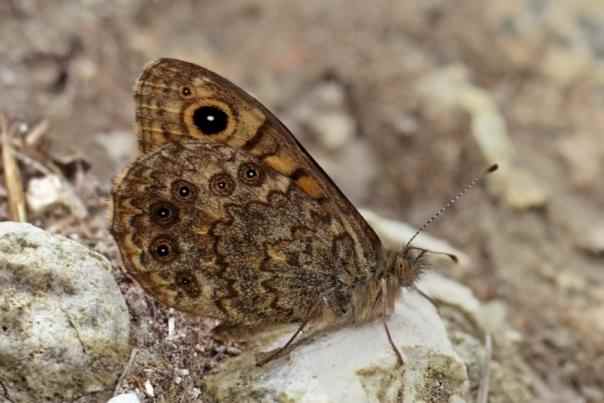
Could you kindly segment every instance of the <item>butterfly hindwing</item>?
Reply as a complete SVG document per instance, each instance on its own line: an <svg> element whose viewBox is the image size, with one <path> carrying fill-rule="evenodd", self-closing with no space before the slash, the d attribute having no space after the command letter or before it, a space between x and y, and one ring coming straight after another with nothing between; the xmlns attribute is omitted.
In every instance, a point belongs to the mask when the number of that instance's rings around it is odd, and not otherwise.
<svg viewBox="0 0 604 403"><path fill-rule="evenodd" d="M139 157L128 169L114 190L113 199L114 206L112 231L118 243L126 269L150 293L166 304L187 312L220 319L227 325L255 325L266 321L283 322L303 320L317 297L339 298L339 303L351 298L350 288L341 293L342 284L353 283L354 245L344 228L321 204L303 192L287 177L260 165L258 157L218 144L208 144L189 139L178 143L167 144Z"/></svg>

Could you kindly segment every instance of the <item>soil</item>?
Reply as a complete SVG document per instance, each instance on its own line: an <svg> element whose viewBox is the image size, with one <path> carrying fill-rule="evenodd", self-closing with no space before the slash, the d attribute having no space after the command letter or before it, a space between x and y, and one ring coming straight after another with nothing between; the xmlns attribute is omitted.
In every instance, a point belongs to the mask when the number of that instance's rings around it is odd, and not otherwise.
<svg viewBox="0 0 604 403"><path fill-rule="evenodd" d="M531 381L538 401L604 402L604 187L597 187L604 171L604 6L597 1L559 2L545 0L467 1L279 1L275 0L189 1L3 1L0 6L0 108L15 128L15 146L26 158L19 159L24 184L49 173L39 166L49 167L72 185L88 210L77 217L69 208L61 205L41 213L29 212L29 222L78 239L109 256L132 315L132 343L138 350L118 390L145 390L145 381L153 385L155 397L147 401L196 401L198 379L226 356L238 353L235 345L225 345L212 337L213 321L186 317L158 305L121 271L117 250L107 229L111 180L136 154L133 115L132 85L145 63L158 57L174 57L201 64L238 83L280 116L355 204L418 226L494 160L514 161L498 173L512 189L522 177L532 178L516 200L483 185L470 192L428 231L448 241L471 257L471 265L447 268L447 274L469 286L481 300L505 303L509 324L519 332L518 352L535 373ZM427 95L419 84L450 70L461 71L465 83L485 95L505 124L505 143L493 146L476 140L477 115L456 103L441 103L442 96L454 96L460 88L446 85ZM0 219L9 219L6 184L0 186ZM33 129L43 131L42 140L28 146L24 140ZM175 336L166 338L169 317L176 320ZM537 189L542 197L525 204L523 196ZM510 175L506 168L523 175ZM515 156L508 160L509 147Z"/></svg>

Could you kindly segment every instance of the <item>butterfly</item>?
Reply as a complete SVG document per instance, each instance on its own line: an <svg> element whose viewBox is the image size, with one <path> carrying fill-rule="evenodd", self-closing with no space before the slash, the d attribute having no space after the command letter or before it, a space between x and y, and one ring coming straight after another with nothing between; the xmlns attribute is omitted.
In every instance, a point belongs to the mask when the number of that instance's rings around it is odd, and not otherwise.
<svg viewBox="0 0 604 403"><path fill-rule="evenodd" d="M112 194L113 213L111 231L119 247L125 269L150 294L166 305L196 315L221 320L219 331L253 335L275 325L297 322L302 324L290 341L309 323L360 323L388 317L401 293L401 288L414 286L423 266L409 245L397 251L386 250L376 234L353 205L289 130L260 102L226 79L200 66L183 61L164 58L147 65L135 85L136 121L140 155L115 182Z"/></svg>

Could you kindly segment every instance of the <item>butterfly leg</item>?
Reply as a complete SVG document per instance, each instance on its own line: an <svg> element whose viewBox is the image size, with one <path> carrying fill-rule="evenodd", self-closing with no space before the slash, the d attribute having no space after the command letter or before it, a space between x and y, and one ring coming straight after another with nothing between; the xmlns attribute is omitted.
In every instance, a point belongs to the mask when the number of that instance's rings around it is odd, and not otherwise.
<svg viewBox="0 0 604 403"><path fill-rule="evenodd" d="M428 295L418 287L415 285L413 285L412 288L417 292L424 298L430 302L433 306L436 310L437 309L437 305L434 299Z"/></svg>
<svg viewBox="0 0 604 403"><path fill-rule="evenodd" d="M397 357L397 361L399 366L403 366L405 362L402 354L400 350L398 349L393 340L385 318L384 317L383 324L389 343Z"/></svg>
<svg viewBox="0 0 604 403"><path fill-rule="evenodd" d="M262 366L283 354L292 344L298 336L302 333L305 328L310 322L315 312L319 306L323 303L323 299L319 298L315 304L311 308L308 314L304 320L293 334L283 346L278 349L256 363L256 366L260 367Z"/></svg>
<svg viewBox="0 0 604 403"><path fill-rule="evenodd" d="M403 366L405 362L403 356L402 352L398 349L393 339L386 320L387 316L386 307L386 298L382 298L382 304L383 314L382 318L384 329L386 333L389 342L394 352L397 357L397 361L399 366ZM382 297L386 295L386 283L382 281L381 293Z"/></svg>

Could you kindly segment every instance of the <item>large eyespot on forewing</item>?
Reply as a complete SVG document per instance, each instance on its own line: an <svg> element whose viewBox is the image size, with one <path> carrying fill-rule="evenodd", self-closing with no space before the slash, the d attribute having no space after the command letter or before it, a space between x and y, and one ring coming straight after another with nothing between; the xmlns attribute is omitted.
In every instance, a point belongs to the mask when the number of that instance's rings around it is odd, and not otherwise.
<svg viewBox="0 0 604 403"><path fill-rule="evenodd" d="M215 137L215 136L226 137L230 136L236 129L238 123L236 115L234 111L227 103L217 99L203 99L189 105L185 110L184 115L185 122L190 132L198 137L206 136Z"/></svg>

